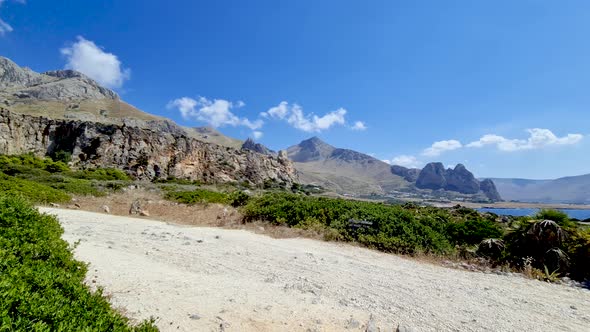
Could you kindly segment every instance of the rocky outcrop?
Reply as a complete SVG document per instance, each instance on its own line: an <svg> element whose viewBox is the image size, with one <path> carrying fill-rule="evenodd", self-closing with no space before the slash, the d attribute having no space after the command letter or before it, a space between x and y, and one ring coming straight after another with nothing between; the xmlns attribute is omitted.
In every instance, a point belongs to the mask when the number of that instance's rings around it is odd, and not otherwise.
<svg viewBox="0 0 590 332"><path fill-rule="evenodd" d="M392 165L391 168L391 172L396 175L403 177L406 181L412 182L416 182L421 170L416 168L407 168L402 166L396 165Z"/></svg>
<svg viewBox="0 0 590 332"><path fill-rule="evenodd" d="M23 68L6 58L0 56L0 88L6 97L16 98L20 100L75 100L104 99L118 99L118 95L114 92L101 86L95 81L83 74L73 70L65 70L49 71L42 74L37 73L27 68Z"/></svg>
<svg viewBox="0 0 590 332"><path fill-rule="evenodd" d="M249 138L242 144L241 149L243 150L247 150L256 152L261 154L268 155L276 155L276 153L265 146L263 144L257 143L250 138Z"/></svg>
<svg viewBox="0 0 590 332"><path fill-rule="evenodd" d="M500 201L501 199L492 180L478 181L470 171L468 171L464 165L459 164L453 169L445 169L441 162L427 164L420 172L416 182L416 187L421 189L444 190L458 192L464 194L476 194L482 191L487 198L493 201Z"/></svg>
<svg viewBox="0 0 590 332"><path fill-rule="evenodd" d="M490 200L495 201L500 201L503 199L502 198L497 189L494 182L490 179L484 179L484 180L480 182L480 189Z"/></svg>
<svg viewBox="0 0 590 332"><path fill-rule="evenodd" d="M459 164L452 170L447 170L445 176L446 174L446 183L445 190L456 191L465 194L476 194L480 189L479 181L477 180L471 172L467 170L463 164Z"/></svg>
<svg viewBox="0 0 590 332"><path fill-rule="evenodd" d="M275 157L246 150L235 149L201 141L190 137L184 132L173 127L153 126L139 127L127 124L120 125L74 120L57 120L14 113L0 108L0 154L16 154L32 152L38 155L51 155L58 151L71 152L73 165L81 168L92 167L110 167L119 168L140 179L151 180L157 178L175 177L201 181L210 183L239 182L245 181L259 186L269 179L289 185L297 180L296 171L284 152Z"/></svg>
<svg viewBox="0 0 590 332"><path fill-rule="evenodd" d="M421 171L416 181L416 187L423 189L429 189L436 190L445 188L447 184L446 177L446 171L442 163L438 162L427 164Z"/></svg>

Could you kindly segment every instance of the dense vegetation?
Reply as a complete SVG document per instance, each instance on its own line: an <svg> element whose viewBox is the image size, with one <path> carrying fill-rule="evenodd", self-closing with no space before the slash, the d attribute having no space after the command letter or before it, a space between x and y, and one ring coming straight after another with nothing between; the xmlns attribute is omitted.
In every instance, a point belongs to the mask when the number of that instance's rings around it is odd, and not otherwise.
<svg viewBox="0 0 590 332"><path fill-rule="evenodd" d="M130 178L123 172L116 169L90 169L73 171L63 161L54 161L49 158L40 158L30 154L14 156L8 156L0 155L0 188L2 192L21 196L33 202L44 203L70 201L70 194L101 196L110 190L117 189Z"/></svg>
<svg viewBox="0 0 590 332"><path fill-rule="evenodd" d="M497 222L502 219L493 214L481 214L474 210L462 207L447 209L428 207L420 207L414 204L392 205L378 203L325 198L285 193L267 193L260 196L251 198L242 209L245 221L262 220L276 224L309 229L322 232L329 239L357 242L383 251L409 254L430 253L445 255L465 255L469 253L474 257L483 258L496 265L508 265L514 268L532 271L534 276L547 279L551 276L568 276L580 280L590 278L590 230L582 228L559 211L544 210L532 218L513 218L510 223Z"/></svg>
<svg viewBox="0 0 590 332"><path fill-rule="evenodd" d="M189 191L180 191L172 189L172 190L169 189L165 196L167 199L174 200L181 203L187 204L204 203L204 204L211 203L217 203L230 205L237 207L244 205L250 197L243 192L238 190L227 192L221 192L202 189L197 189Z"/></svg>
<svg viewBox="0 0 590 332"><path fill-rule="evenodd" d="M144 322L137 326L131 326L126 318L112 309L100 291L92 293L83 283L87 267L74 259L67 243L60 238L63 231L55 218L40 213L21 198L2 196L0 200L0 331L157 331L152 322Z"/></svg>

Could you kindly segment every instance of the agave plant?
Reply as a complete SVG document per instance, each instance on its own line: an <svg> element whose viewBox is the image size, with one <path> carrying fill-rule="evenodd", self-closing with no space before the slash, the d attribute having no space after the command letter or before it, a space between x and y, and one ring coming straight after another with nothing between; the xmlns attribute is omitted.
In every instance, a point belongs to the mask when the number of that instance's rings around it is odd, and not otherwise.
<svg viewBox="0 0 590 332"><path fill-rule="evenodd" d="M493 258L498 258L505 249L505 244L503 240L494 238L488 238L490 239L485 239L480 242L478 250L478 254L488 257Z"/></svg>
<svg viewBox="0 0 590 332"><path fill-rule="evenodd" d="M565 233L561 227L557 222L550 220L543 220L535 222L529 230L528 234L531 239L535 241L542 246L548 249L560 246L565 239Z"/></svg>

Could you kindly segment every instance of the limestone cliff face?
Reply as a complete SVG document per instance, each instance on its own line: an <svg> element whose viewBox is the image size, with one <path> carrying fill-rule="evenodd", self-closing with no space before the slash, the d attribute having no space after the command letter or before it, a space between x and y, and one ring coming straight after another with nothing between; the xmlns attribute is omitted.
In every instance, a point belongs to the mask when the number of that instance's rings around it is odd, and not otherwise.
<svg viewBox="0 0 590 332"><path fill-rule="evenodd" d="M163 128L154 123L154 126L134 126L130 124L117 125L75 120L58 120L14 113L0 107L0 154L16 154L32 152L38 155L50 155L56 151L71 152L73 165L79 167L111 167L123 169L136 178L151 180L157 178L174 177L216 183L243 181L258 185L269 179L289 185L297 180L297 174L291 162L284 153L279 153L277 157L269 156L246 150L235 149L197 140L186 135L183 131Z"/></svg>

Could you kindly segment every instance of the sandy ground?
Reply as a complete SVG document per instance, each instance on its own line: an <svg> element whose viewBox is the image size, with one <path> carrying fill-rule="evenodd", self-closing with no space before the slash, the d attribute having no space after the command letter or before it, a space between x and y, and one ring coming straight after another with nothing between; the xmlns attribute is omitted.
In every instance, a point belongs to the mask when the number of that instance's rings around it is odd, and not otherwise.
<svg viewBox="0 0 590 332"><path fill-rule="evenodd" d="M57 215L65 230L64 238L70 242L81 241L76 250L76 258L90 263L88 284L102 286L113 304L134 320L157 316L157 325L165 331L364 331L370 316L381 331L392 331L400 324L415 331L590 331L590 290L545 283L514 276L507 276L457 270L355 247L306 239L276 239L242 230L175 225L157 221L124 217L74 210L39 208L44 212Z"/></svg>

